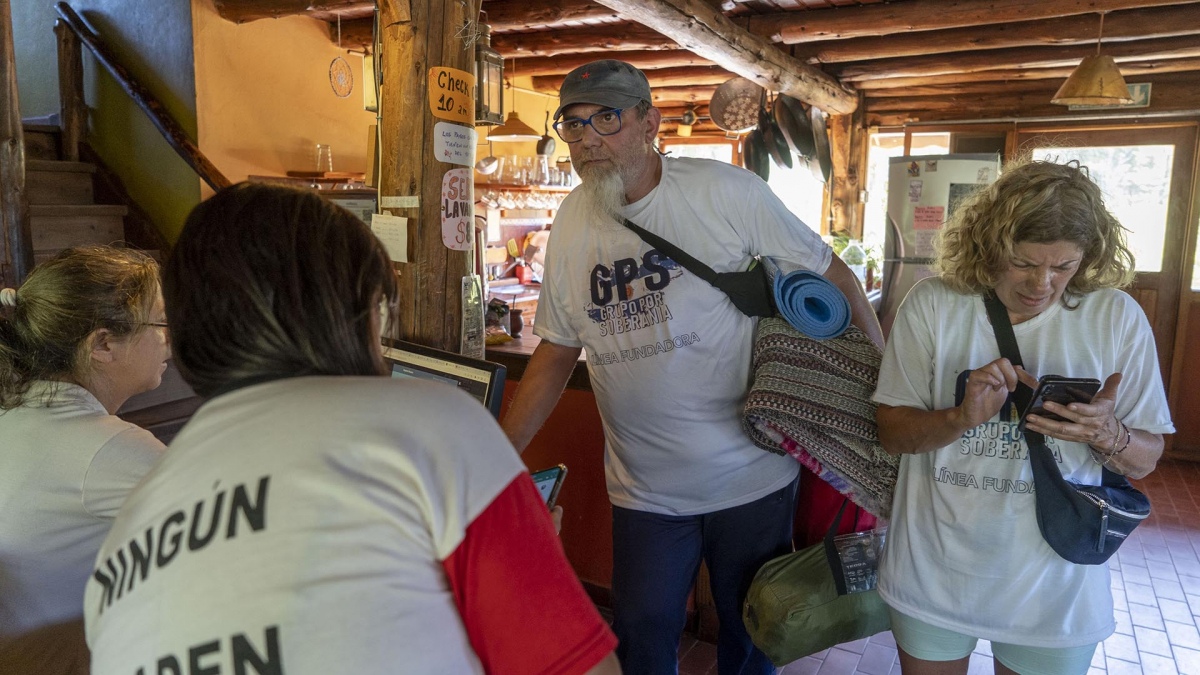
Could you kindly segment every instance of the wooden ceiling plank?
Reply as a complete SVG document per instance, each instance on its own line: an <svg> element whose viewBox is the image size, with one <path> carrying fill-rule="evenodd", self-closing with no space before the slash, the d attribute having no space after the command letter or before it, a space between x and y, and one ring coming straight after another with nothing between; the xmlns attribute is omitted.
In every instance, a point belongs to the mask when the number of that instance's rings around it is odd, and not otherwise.
<svg viewBox="0 0 1200 675"><path fill-rule="evenodd" d="M872 97L876 89L976 82L993 82L1000 91L1007 82L1017 81L1055 79L1064 80L1073 72L1074 66L1057 68L1032 68L953 73L932 76L900 77L866 80L857 83L859 89ZM1149 62L1121 64L1121 71L1127 82L1134 82L1139 77L1160 73L1192 72L1200 71L1200 58L1185 58Z"/></svg>
<svg viewBox="0 0 1200 675"><path fill-rule="evenodd" d="M492 46L506 58L538 56L547 57L569 54L603 51L658 50L677 50L681 47L672 39L640 24L622 23L522 33L509 33L492 36Z"/></svg>
<svg viewBox="0 0 1200 675"><path fill-rule="evenodd" d="M822 40L876 37L901 33L950 29L1001 23L1047 19L1076 15L1159 6L1192 4L1195 0L1094 0L1066 2L1047 2L1043 0L957 0L953 3L942 0L908 0L904 2L870 4L855 7L782 13L755 16L745 19L749 31L777 42L797 44Z"/></svg>
<svg viewBox="0 0 1200 675"><path fill-rule="evenodd" d="M530 0L490 0L483 3L482 9L486 14L486 21L491 28L493 35L510 31L521 31L534 27L555 28L569 25L573 22L596 20L614 20L619 18L613 10L588 0L552 0L544 2L538 2Z"/></svg>
<svg viewBox="0 0 1200 675"><path fill-rule="evenodd" d="M770 90L785 93L830 112L841 114L852 112L857 105L857 97L827 74L793 58L765 40L740 28L718 11L700 0L599 0L601 4L618 11L623 18L634 20L674 39L687 49Z"/></svg>
<svg viewBox="0 0 1200 675"><path fill-rule="evenodd" d="M1079 15L1038 21L1027 21L872 37L814 42L798 48L795 56L808 55L808 63L840 63L888 57L911 56L962 51L1079 44L1095 44L1098 28L1097 15ZM1200 4L1192 5L1158 7L1115 12L1106 16L1103 35L1105 44L1124 40L1161 38L1200 34Z"/></svg>
<svg viewBox="0 0 1200 675"><path fill-rule="evenodd" d="M866 104L867 124L883 126L956 120L974 120L1047 117L1096 116L1127 117L1133 114L1178 111L1192 111L1200 109L1200 90L1194 86L1194 80L1166 80L1154 82L1150 107L1143 109L1122 109L1075 111L1049 103L1053 88L1038 96L1033 94L1017 97L1008 96L999 91L995 97L975 99L968 104L939 102L933 104L926 98L912 99L906 109L892 110L878 109L869 99Z"/></svg>
<svg viewBox="0 0 1200 675"><path fill-rule="evenodd" d="M664 51L645 51L623 52L611 55L648 72L655 69L693 66L713 66L712 61L685 50ZM577 67L604 57L593 53L581 53L554 57L535 57L515 59L516 69L523 75L564 75Z"/></svg>
<svg viewBox="0 0 1200 675"><path fill-rule="evenodd" d="M1074 67L1082 58L1096 53L1096 46L1092 44L1061 47L1018 48L946 55L938 54L878 60L831 67L831 72L843 81L852 82L893 77L916 77L975 71L1026 68ZM1102 53L1114 57L1118 63L1163 59L1200 57L1200 41L1193 36L1187 36L1103 44Z"/></svg>
<svg viewBox="0 0 1200 675"><path fill-rule="evenodd" d="M215 0L214 4L220 16L236 23L241 23L266 18L274 18L319 12L331 12L360 11L367 9L373 12L375 3L362 0Z"/></svg>
<svg viewBox="0 0 1200 675"><path fill-rule="evenodd" d="M687 86L713 86L718 85L734 77L732 73L722 68L715 66L695 67L673 68L645 71L652 88ZM557 94L566 75L537 76L532 78L534 90Z"/></svg>

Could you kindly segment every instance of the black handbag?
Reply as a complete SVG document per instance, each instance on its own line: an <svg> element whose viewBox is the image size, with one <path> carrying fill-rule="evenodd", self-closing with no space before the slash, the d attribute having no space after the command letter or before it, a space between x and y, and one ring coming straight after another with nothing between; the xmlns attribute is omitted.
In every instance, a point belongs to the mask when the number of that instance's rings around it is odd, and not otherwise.
<svg viewBox="0 0 1200 675"><path fill-rule="evenodd" d="M689 272L699 277L726 294L738 310L749 317L770 317L776 314L770 280L764 265L756 263L747 271L718 273L673 244L626 219L622 219L623 225L634 232L644 241L660 250Z"/></svg>
<svg viewBox="0 0 1200 675"><path fill-rule="evenodd" d="M1073 563L1096 565L1105 563L1117 550L1135 528L1149 516L1151 505L1146 495L1134 488L1124 476L1102 467L1102 483L1097 486L1079 484L1064 478L1052 453L1046 445L1043 435L1026 430L1024 434L1028 446L1035 487L1037 523L1044 539L1059 556ZM1022 365L1019 349L1006 308L993 292L985 295L985 304L1002 355L1015 366ZM1018 410L1026 410L1034 390L1024 384L1020 384L1010 397Z"/></svg>

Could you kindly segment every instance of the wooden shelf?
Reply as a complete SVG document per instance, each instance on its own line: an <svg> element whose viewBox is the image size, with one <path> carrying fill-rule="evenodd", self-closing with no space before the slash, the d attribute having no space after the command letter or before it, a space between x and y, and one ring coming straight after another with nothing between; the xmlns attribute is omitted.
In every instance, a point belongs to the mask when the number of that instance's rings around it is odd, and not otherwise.
<svg viewBox="0 0 1200 675"><path fill-rule="evenodd" d="M544 185L525 185L498 183L475 183L475 189L477 192L483 190L500 190L530 192L536 191L559 192L570 192L574 186Z"/></svg>

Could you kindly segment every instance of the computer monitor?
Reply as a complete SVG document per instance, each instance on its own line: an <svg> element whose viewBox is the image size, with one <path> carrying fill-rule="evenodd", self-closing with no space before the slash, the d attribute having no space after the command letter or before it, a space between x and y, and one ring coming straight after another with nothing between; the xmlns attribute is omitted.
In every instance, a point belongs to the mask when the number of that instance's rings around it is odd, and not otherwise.
<svg viewBox="0 0 1200 675"><path fill-rule="evenodd" d="M460 388L478 400L498 419L500 412L506 374L505 366L484 360L472 358L399 340L383 339L383 350L385 358L390 366L393 377L407 377L438 381Z"/></svg>

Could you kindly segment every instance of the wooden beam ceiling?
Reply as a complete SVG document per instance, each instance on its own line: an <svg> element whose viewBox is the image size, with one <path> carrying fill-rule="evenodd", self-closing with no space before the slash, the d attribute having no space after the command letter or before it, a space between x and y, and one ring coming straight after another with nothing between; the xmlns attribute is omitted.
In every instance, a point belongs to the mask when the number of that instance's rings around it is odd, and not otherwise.
<svg viewBox="0 0 1200 675"><path fill-rule="evenodd" d="M951 120L985 120L1060 116L1069 112L1065 107L1051 104L1049 100L1056 88L1052 86L1039 93L1032 91L1014 95L1000 89L992 96L954 97L949 98L925 97L910 99L866 99L867 124L889 126L919 122L935 122ZM1088 111L1088 115L1100 117L1128 117L1139 113L1186 112L1200 110L1200 90L1195 85L1195 77L1189 74L1158 76L1152 82L1151 106L1146 109L1120 109Z"/></svg>
<svg viewBox="0 0 1200 675"><path fill-rule="evenodd" d="M876 89L983 82L991 82L1001 91L1006 83L1016 81L1053 79L1064 80L1073 72L1074 66L1056 68L1033 68L951 73L940 75L862 80L857 83L859 90L872 97ZM1200 59L1170 59L1161 61L1121 64L1121 70L1127 82L1136 82L1138 78L1163 73L1193 72L1200 71Z"/></svg>
<svg viewBox="0 0 1200 675"><path fill-rule="evenodd" d="M821 40L882 36L900 33L930 31L1003 23L1038 20L1138 8L1188 4L1194 0L1094 0L1066 2L1051 2L1043 0L957 0L953 2L942 0L907 0L903 2L873 4L850 7L758 15L743 21L751 32L777 42L796 44Z"/></svg>
<svg viewBox="0 0 1200 675"><path fill-rule="evenodd" d="M629 63L649 73L650 70L691 66L711 66L714 62L685 50L665 51L622 52L613 56ZM515 59L517 71L523 75L564 75L575 68L600 58L594 53L583 53L553 57L539 57Z"/></svg>
<svg viewBox="0 0 1200 675"><path fill-rule="evenodd" d="M857 63L831 67L832 72L844 81L854 82L901 77L920 77L994 70L1074 67L1085 57L1096 53L1094 44L1063 47L1020 48L959 54L951 58L940 55L916 56ZM1118 63L1134 65L1139 62L1200 57L1200 40L1190 36L1186 37L1116 43L1103 46L1102 53L1114 57Z"/></svg>
<svg viewBox="0 0 1200 675"><path fill-rule="evenodd" d="M715 66L703 67L671 68L645 71L652 88L688 86L716 86L734 77L732 73L722 68ZM533 85L536 90L548 93L557 94L566 75L550 75L533 77Z"/></svg>
<svg viewBox="0 0 1200 675"><path fill-rule="evenodd" d="M239 23L266 18L278 18L303 14L326 13L336 20L336 14L356 16L373 15L375 5L374 1L356 0L214 0L214 5L221 17Z"/></svg>
<svg viewBox="0 0 1200 675"><path fill-rule="evenodd" d="M613 21L620 20L618 14L612 9L588 0L552 0L545 2L538 2L530 0L489 0L483 3L482 9L486 14L486 21L491 27L493 34L514 31L521 31L533 28L556 28L576 25L580 22Z"/></svg>
<svg viewBox="0 0 1200 675"><path fill-rule="evenodd" d="M797 46L792 55L805 58L810 63L840 63L881 58L1021 47L1058 46L1077 44L1096 45L1098 18L1093 14L1043 20L993 24L943 30L892 34L887 36L813 42ZM1126 40L1161 38L1200 34L1200 5L1159 7L1115 12L1106 16L1103 35L1104 44Z"/></svg>
<svg viewBox="0 0 1200 675"><path fill-rule="evenodd" d="M493 35L492 46L506 58L539 56L548 57L570 54L616 51L659 50L679 50L681 45L653 29L638 24L622 23L618 24L595 25L536 32Z"/></svg>
<svg viewBox="0 0 1200 675"><path fill-rule="evenodd" d="M769 90L786 93L830 112L841 114L852 112L857 105L857 97L828 75L797 60L779 50L763 39L740 28L718 11L700 0L599 0L601 4L616 10L624 17L638 22L675 39L688 50L707 58L730 71L752 80Z"/></svg>

